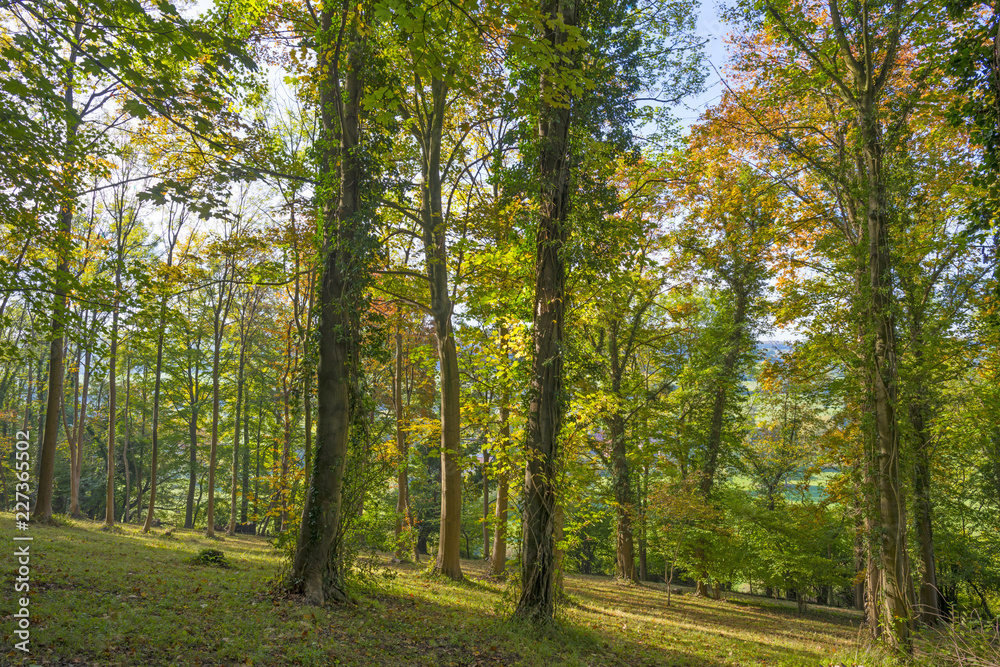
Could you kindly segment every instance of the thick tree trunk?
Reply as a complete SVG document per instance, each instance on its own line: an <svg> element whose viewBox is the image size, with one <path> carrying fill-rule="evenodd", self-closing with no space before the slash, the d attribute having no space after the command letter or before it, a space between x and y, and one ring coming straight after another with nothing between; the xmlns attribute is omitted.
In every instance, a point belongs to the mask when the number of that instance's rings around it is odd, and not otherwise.
<svg viewBox="0 0 1000 667"><path fill-rule="evenodd" d="M54 290L51 325L52 329L49 357L48 387L38 462L38 477L36 501L31 518L36 521L48 522L52 520L52 502L55 461L64 378L64 330L67 307L65 286L69 273L74 207L73 182L75 171L72 165L75 159L74 152L79 123L74 107L74 91L73 80L77 51L75 47L71 49L67 70L68 80L64 95L64 102L67 120L66 135L67 156L63 168L65 173L63 199L59 213L59 234L61 247L58 252L59 261L55 273L57 280ZM74 29L77 40L80 35L82 22L77 22Z"/></svg>
<svg viewBox="0 0 1000 667"><path fill-rule="evenodd" d="M439 357L441 361L441 395L442 407L441 430L441 524L439 546L435 571L457 581L463 578L460 561L461 501L461 491L462 477L458 462L461 452L460 429L460 380L458 370L457 353L453 334L450 329L450 315L447 324L449 331L445 340L439 342Z"/></svg>
<svg viewBox="0 0 1000 667"><path fill-rule="evenodd" d="M860 98L860 118L868 192L867 226L868 236L869 283L871 294L871 325L874 341L872 360L873 397L876 432L876 478L879 494L879 510L882 527L882 576L886 623L890 632L886 635L890 642L908 653L911 648L910 634L911 616L906 589L908 567L906 544L905 500L901 496L901 481L899 471L900 445L895 410L897 400L898 378L892 290L892 274L886 199L882 160L882 139L875 108L875 95L873 90Z"/></svg>
<svg viewBox="0 0 1000 667"><path fill-rule="evenodd" d="M554 619L555 593L554 515L556 510L555 481L559 457L558 440L565 407L563 384L563 338L565 307L566 268L563 249L568 237L566 221L569 207L570 181L569 145L570 104L555 106L550 100L566 95L559 82L562 69L570 66L561 62L551 71L541 72L538 132L539 148L539 216L536 243L533 358L530 379L525 451L527 457L522 515L523 537L521 563L521 594L515 613L518 617L535 622L550 622ZM544 29L544 42L554 53L567 41L567 30L577 25L577 8L575 0L542 0L540 10L549 20Z"/></svg>
<svg viewBox="0 0 1000 667"><path fill-rule="evenodd" d="M345 600L338 537L341 519L342 495L351 413L352 364L359 363L356 318L365 271L359 271L357 253L360 245L365 241L361 213L362 156L358 154L362 86L360 80L364 64L355 18L344 17L348 24L348 64L342 92L339 67L332 37L342 18L333 4L324 6L320 17L323 39L319 42L317 60L324 75L319 82L321 128L319 145L321 150L320 184L324 235L324 257L320 287L318 391L318 413L314 467L306 495L291 579L311 604L321 605L330 600ZM333 173L338 162L340 166L339 187ZM339 204L334 198L339 189Z"/></svg>

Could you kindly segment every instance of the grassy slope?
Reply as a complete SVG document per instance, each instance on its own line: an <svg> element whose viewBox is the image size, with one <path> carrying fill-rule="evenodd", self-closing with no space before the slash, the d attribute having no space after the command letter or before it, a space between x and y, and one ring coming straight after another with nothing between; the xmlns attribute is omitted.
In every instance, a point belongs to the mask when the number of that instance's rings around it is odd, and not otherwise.
<svg viewBox="0 0 1000 667"><path fill-rule="evenodd" d="M859 619L853 612L820 609L798 619L792 605L739 596L720 602L679 595L667 609L662 586L623 587L601 577L567 576L565 585L571 601L561 607L559 628L537 632L504 621L504 611L512 606L512 590L480 579L482 562L462 562L470 581L461 586L426 577L416 565L393 568L397 576L354 607L318 610L268 592L282 565L279 555L264 540L249 535L210 541L194 531L176 530L173 537L141 536L133 526L116 535L100 532L98 523L78 521L62 527L32 526L32 654L29 661L12 649L13 571L12 515L0 514L4 542L0 585L3 621L0 665L232 665L656 665L720 667L724 665L821 665L833 652L853 644ZM236 568L229 570L191 564L188 559L206 546L223 550Z"/></svg>

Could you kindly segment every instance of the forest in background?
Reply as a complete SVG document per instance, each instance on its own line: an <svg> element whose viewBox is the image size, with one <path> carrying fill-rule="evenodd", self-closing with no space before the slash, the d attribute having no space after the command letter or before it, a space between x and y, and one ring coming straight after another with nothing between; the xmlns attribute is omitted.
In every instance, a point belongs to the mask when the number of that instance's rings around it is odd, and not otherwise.
<svg viewBox="0 0 1000 667"><path fill-rule="evenodd" d="M743 0L726 6L729 57L722 96L685 132L672 115L679 102L700 91L706 73L691 0L543 0L539 3L375 1L343 5L243 0L208 6L99 1L0 3L0 328L0 510L16 510L17 483L31 478L33 520L46 522L58 513L119 523L204 529L209 537L243 532L272 536L289 560L288 587L315 604L350 600L358 552L372 547L460 581L463 558L489 560L489 573L521 582L511 614L541 624L553 619L565 573L608 574L623 582L689 580L707 598L729 589L863 610L869 634L892 651L912 652L914 633L972 617L989 624L1000 607L1000 271L996 253L1000 172L1000 7L976 2ZM30 433L30 458L14 446Z"/></svg>

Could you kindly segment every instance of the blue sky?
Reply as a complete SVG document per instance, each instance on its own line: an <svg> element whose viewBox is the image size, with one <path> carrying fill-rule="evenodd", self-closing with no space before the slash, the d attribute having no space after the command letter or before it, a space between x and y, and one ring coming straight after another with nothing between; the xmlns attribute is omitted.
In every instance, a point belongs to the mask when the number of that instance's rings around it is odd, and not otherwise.
<svg viewBox="0 0 1000 667"><path fill-rule="evenodd" d="M702 0L696 28L697 35L706 40L705 53L707 75L704 92L686 100L675 110L675 114L685 128L696 122L704 111L719 100L723 89L719 76L724 70L728 58L724 42L727 26L719 19L720 9L719 0Z"/></svg>

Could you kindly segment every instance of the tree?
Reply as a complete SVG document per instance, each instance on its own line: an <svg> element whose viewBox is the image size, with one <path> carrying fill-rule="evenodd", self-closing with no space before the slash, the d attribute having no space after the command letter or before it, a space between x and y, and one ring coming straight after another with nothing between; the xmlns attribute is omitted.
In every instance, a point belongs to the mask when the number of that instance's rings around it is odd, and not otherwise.
<svg viewBox="0 0 1000 667"><path fill-rule="evenodd" d="M686 199L691 212L686 216L687 226L678 233L678 243L693 265L711 272L725 287L725 300L717 304L720 310L716 326L716 350L712 356L710 378L708 386L705 443L699 466L699 488L706 501L710 500L732 431L739 429L740 420L737 412L740 392L739 381L756 346L754 341L762 325L765 304L763 297L764 286L769 277L768 258L776 233L776 219L780 214L773 184L746 165L733 170L726 167L727 151L704 146L702 153L695 153ZM698 594L708 595L704 577L708 572L703 568L699 575ZM726 428L727 414L731 425Z"/></svg>
<svg viewBox="0 0 1000 667"><path fill-rule="evenodd" d="M143 533L148 533L152 526L156 504L156 495L159 454L160 407L163 361L164 335L165 337L168 294L163 292L159 300L158 326L152 416L150 479L150 490L149 503L143 529ZM186 207L182 205L171 205L166 216L164 232L161 237L166 246L167 254L166 265L162 267L164 282L169 279L173 266L174 250L178 241L179 235L187 215Z"/></svg>
<svg viewBox="0 0 1000 667"><path fill-rule="evenodd" d="M360 350L360 315L365 302L364 291L372 239L364 190L368 177L363 157L362 110L367 43L364 28L369 20L367 14L345 4L342 8L324 5L320 14L317 35L318 84L321 127L319 137L319 196L323 234L323 255L319 288L318 353L318 412L315 461L306 497L291 576L294 588L303 593L311 604L322 605L326 600L345 601L343 564L340 553L341 503L352 416L358 411L357 378Z"/></svg>
<svg viewBox="0 0 1000 667"><path fill-rule="evenodd" d="M542 39L551 59L541 72L539 81L538 140L540 148L538 157L539 213L536 241L533 355L529 388L525 452L527 457L523 503L523 549L521 563L521 594L515 613L519 617L534 621L549 621L554 617L555 593L553 586L555 573L554 543L555 483L558 461L558 440L564 411L563 378L563 338L564 332L566 271L563 253L568 233L566 226L570 195L569 134L571 93L563 79L563 71L575 67L575 57L581 46L573 30L578 24L578 8L573 0L547 0L539 7L546 24ZM566 60L556 54L567 53Z"/></svg>
<svg viewBox="0 0 1000 667"><path fill-rule="evenodd" d="M58 231L54 247L59 258L52 280L52 325L48 400L39 461L38 495L32 517L39 521L51 520L52 488L64 372L64 337L68 309L67 292L73 287L69 268L74 248L72 230L75 204L89 157L100 157L105 145L102 138L109 128L88 128L87 118L105 109L113 99L125 98L109 123L116 126L129 116L144 118L154 111L192 132L205 131L211 124L202 114L203 94L214 87L227 92L233 88L223 75L240 65L254 66L236 47L234 41L190 25L169 2L154 13L138 5L123 7L101 0L82 8L58 1L14 4L7 15L24 32L14 51L21 64L40 58L41 69L19 68L29 78L6 87L8 92L27 99L22 109L30 109L36 99L61 127L61 135L55 144L37 144L41 161L58 163ZM14 121L18 136L38 125L33 121ZM135 48L156 57L140 61L129 56ZM186 67L187 81L176 75ZM222 107L217 101L207 105L217 110ZM182 94L187 91L197 92L193 99ZM26 118L23 111L14 118ZM155 61L159 68L147 66ZM53 192L46 186L41 192Z"/></svg>
<svg viewBox="0 0 1000 667"><path fill-rule="evenodd" d="M899 384L895 331L896 321L893 287L893 249L890 231L894 224L888 198L889 173L886 161L903 148L896 130L925 88L920 74L915 71L919 59L909 57L927 8L893 1L878 5L850 6L831 0L819 18L814 8L796 2L763 2L756 5L766 19L764 30L803 57L806 68L770 48L747 54L747 62L768 63L787 77L778 104L766 112L749 111L757 130L794 156L822 182L844 215L837 220L853 252L854 308L858 336L863 342L863 362L857 365L859 381L871 406L866 416L871 419L873 439L868 467L874 488L868 503L873 507L876 495L878 526L869 532L880 537L878 557L884 604L882 614L888 643L907 652L910 648L910 605L906 595L908 564L906 545L905 499L900 495L900 434L896 412ZM798 132L786 116L788 97L813 98L820 102L816 107L800 104L798 108L826 116L833 132L823 135ZM806 72L824 82L822 87L815 86L815 80L801 75ZM839 145L839 153L829 150Z"/></svg>
<svg viewBox="0 0 1000 667"><path fill-rule="evenodd" d="M111 302L111 327L109 349L109 382L106 505L105 527L110 528L115 524L114 510L115 506L115 444L117 437L117 371L119 340L119 316L122 303L123 272L125 271L124 258L131 235L138 223L141 210L139 203L129 199L126 186L112 189L112 199L107 205L113 226L114 242L113 252L114 280ZM124 155L126 165L123 175L124 179L130 180L131 170L127 168L128 154Z"/></svg>

